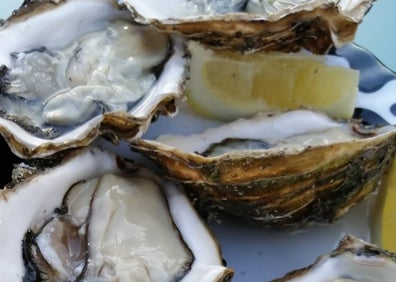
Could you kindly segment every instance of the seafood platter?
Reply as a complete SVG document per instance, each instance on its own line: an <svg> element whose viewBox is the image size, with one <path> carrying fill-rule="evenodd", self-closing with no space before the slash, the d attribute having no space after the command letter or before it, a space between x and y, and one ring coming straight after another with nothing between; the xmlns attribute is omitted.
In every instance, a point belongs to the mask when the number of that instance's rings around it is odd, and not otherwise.
<svg viewBox="0 0 396 282"><path fill-rule="evenodd" d="M353 43L359 25L377 1L371 0L161 0L26 0L0 24L0 128L3 160L7 168L1 176L0 205L0 272L2 281L337 281L393 281L396 276L396 255L383 244L380 224L374 219L381 216L396 150L395 108L396 76L365 49Z"/></svg>

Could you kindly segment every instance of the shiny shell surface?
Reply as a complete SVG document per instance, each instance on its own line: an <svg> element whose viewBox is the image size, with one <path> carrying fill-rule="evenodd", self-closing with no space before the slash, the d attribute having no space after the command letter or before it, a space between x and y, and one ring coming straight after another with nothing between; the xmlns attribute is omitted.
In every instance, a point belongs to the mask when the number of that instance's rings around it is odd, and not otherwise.
<svg viewBox="0 0 396 282"><path fill-rule="evenodd" d="M4 24L0 29L0 39L3 43L0 49L0 97L1 101L0 116L0 130L15 154L23 158L44 157L65 149L88 145L98 136L105 135L114 142L123 139L130 140L142 134L158 114L173 115L176 111L174 100L181 97L184 78L185 64L182 43L156 31L149 27L134 25L128 11L123 10L116 2L111 0L89 1L70 0L57 3L53 1L31 1L21 6Z"/></svg>
<svg viewBox="0 0 396 282"><path fill-rule="evenodd" d="M19 181L11 188L0 190L0 243L2 251L0 255L2 278L6 281L16 281L20 279L40 281L47 278L51 281L63 281L71 279L83 279L99 281L128 281L138 278L142 281L227 281L232 277L233 271L223 266L218 245L191 205L181 188L161 179L151 172L110 152L97 148L85 148L57 158L45 166L37 167L36 173L26 174L28 170L25 166L18 168L20 177Z"/></svg>
<svg viewBox="0 0 396 282"><path fill-rule="evenodd" d="M373 282L378 281L389 282L393 281L396 274L396 254L382 249L376 245L370 244L351 235L345 235L339 242L337 248L327 254L321 256L311 265L305 268L293 271L278 279L272 280L272 282L284 282L289 281L300 282L314 282L343 281L347 282L360 281Z"/></svg>

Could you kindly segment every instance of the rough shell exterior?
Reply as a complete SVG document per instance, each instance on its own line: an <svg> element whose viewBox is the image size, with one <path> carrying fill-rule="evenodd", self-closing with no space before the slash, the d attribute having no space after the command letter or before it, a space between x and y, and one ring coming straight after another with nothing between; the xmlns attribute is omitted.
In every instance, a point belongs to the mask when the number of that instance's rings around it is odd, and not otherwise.
<svg viewBox="0 0 396 282"><path fill-rule="evenodd" d="M124 0L123 2L130 8L139 22L152 24L165 32L180 34L190 39L196 40L216 48L232 48L242 52L263 51L283 51L294 52L304 48L319 54L324 54L333 46L339 47L345 43L353 41L357 28L366 13L372 5L372 0L355 1L351 0L339 1L335 0L307 1L287 1L287 8L279 8L283 3L267 4L275 6L263 12L251 13L242 12L219 15L205 15L184 17L167 17L158 12L154 16L145 12L150 9L154 9L155 1ZM172 14L169 10L163 14Z"/></svg>
<svg viewBox="0 0 396 282"><path fill-rule="evenodd" d="M155 141L145 140L134 140L131 146L155 161L166 170L169 177L184 184L188 188L197 207L205 211L223 211L246 219L255 224L291 229L314 223L331 223L337 219L375 190L380 184L382 175L395 154L396 130L381 135L353 141L313 147L309 146L296 153L288 154L281 152L274 154L268 154L263 151L253 151L214 157L206 157L193 153L187 153Z"/></svg>

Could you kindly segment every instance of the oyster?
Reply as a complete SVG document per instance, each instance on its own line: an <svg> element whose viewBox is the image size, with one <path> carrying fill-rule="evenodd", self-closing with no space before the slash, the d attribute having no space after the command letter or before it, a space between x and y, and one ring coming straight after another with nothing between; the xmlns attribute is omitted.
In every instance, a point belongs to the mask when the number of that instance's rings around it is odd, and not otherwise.
<svg viewBox="0 0 396 282"><path fill-rule="evenodd" d="M100 148L87 148L83 150L76 150L60 159L60 163L54 167L42 169L34 175L27 177L12 189L2 190L0 194L0 268L4 281L16 281L23 278L27 281L36 281L42 279L52 281L72 281L81 279L85 281L130 281L136 279L141 281L225 281L232 277L233 271L223 266L217 244L179 187L172 183L163 181L151 172ZM25 168L20 169L23 176Z"/></svg>
<svg viewBox="0 0 396 282"><path fill-rule="evenodd" d="M169 177L184 184L190 191L197 207L205 211L221 210L247 219L256 224L285 228L294 228L313 223L329 223L337 219L378 187L384 170L393 159L395 152L396 130L393 125L369 131L357 122L340 122L332 120L323 114L307 110L298 110L289 112L270 115L259 115L250 119L242 119L226 124L214 126L199 133L175 134L163 134L152 140L148 137L132 141L131 146L156 162L165 169ZM187 127L192 122L190 118L179 114L175 123L187 120L178 127ZM168 122L168 128L174 127Z"/></svg>
<svg viewBox="0 0 396 282"><path fill-rule="evenodd" d="M353 40L358 25L372 4L373 0L347 0L343 1L335 0L294 0L290 1L236 0L231 1L221 0L179 0L155 1L123 0L119 2L126 4L138 21L155 25L159 29L171 33L177 33L212 46L220 48L228 47L242 51L255 51L259 50L270 51L274 50L281 51L296 51L302 47L317 53L325 54L332 45L339 47L345 43Z"/></svg>
<svg viewBox="0 0 396 282"><path fill-rule="evenodd" d="M147 128L153 117L161 113L170 115L176 112L174 100L182 95L182 86L184 79L184 51L181 42L151 28L133 23L129 12L120 8L115 1L109 0L90 1L72 0L59 2L50 1L28 2L12 15L0 30L0 39L3 43L0 50L0 128L15 154L23 158L48 156L58 151L73 147L88 145L97 135L105 135L115 142L119 139L131 139L141 135Z"/></svg>
<svg viewBox="0 0 396 282"><path fill-rule="evenodd" d="M376 246L365 242L351 235L346 235L340 241L337 248L330 253L319 257L314 264L303 269L293 271L281 278L273 280L273 282L300 281L308 282L312 281L316 282L341 281L349 282L357 281L374 282L376 281L389 282L393 281L396 274L396 254L383 250Z"/></svg>

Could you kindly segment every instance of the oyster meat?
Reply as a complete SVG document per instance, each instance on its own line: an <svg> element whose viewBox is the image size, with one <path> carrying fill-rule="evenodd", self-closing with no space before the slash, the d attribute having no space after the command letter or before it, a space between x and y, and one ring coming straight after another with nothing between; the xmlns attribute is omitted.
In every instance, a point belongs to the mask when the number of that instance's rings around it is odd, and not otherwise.
<svg viewBox="0 0 396 282"><path fill-rule="evenodd" d="M119 139L130 139L140 135L144 132L154 116L159 113L170 114L175 113L174 100L182 95L181 89L184 78L184 68L183 49L180 42L156 31L152 27L138 25L133 22L128 12L118 7L116 1L107 0L93 1L72 0L55 4L49 0L24 6L11 17L0 30L0 39L3 43L0 49L0 126L2 133L16 154L22 157L43 157L64 149L88 144L98 135L105 134L115 142Z"/></svg>
<svg viewBox="0 0 396 282"><path fill-rule="evenodd" d="M259 115L250 119L241 119L227 124L212 126L201 133L171 134L164 134L152 139L148 137L132 141L131 146L156 162L165 169L170 178L185 184L189 190L198 208L206 211L221 210L247 219L257 224L272 226L279 228L294 228L313 223L329 223L337 219L378 187L384 170L393 159L395 151L396 131L394 125L369 131L356 121L342 122L332 120L323 114L307 110L298 110L271 115ZM179 114L175 123L185 119L185 127L192 121Z"/></svg>
<svg viewBox="0 0 396 282"><path fill-rule="evenodd" d="M13 188L1 191L0 198L0 267L4 281L16 281L22 278L26 281L46 280L51 281L136 281L226 281L232 277L232 270L222 266L222 262L217 244L179 187L172 183L163 181L151 172L117 156L112 153L95 148L74 151L66 156L54 167L42 169L39 173L25 178Z"/></svg>
<svg viewBox="0 0 396 282"><path fill-rule="evenodd" d="M159 29L171 33L176 33L218 48L232 48L243 52L260 50L267 51L297 51L302 47L311 51L322 54L327 52L332 45L338 47L353 40L357 27L372 4L373 0L348 0L344 1L332 0L292 0L287 1L279 0L274 1L264 0L235 0L231 1L217 0L165 0L160 2L153 0L142 1L136 0L121 0L131 10L137 21L154 25Z"/></svg>
<svg viewBox="0 0 396 282"><path fill-rule="evenodd" d="M393 281L396 274L396 254L382 249L377 246L365 242L351 235L346 235L340 241L337 248L330 253L322 256L317 259L315 263L305 268L293 271L278 279L273 280L272 282L284 282L289 281L300 282L326 282L335 281L351 282L356 281L374 282L376 281L389 282Z"/></svg>

